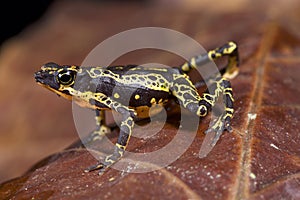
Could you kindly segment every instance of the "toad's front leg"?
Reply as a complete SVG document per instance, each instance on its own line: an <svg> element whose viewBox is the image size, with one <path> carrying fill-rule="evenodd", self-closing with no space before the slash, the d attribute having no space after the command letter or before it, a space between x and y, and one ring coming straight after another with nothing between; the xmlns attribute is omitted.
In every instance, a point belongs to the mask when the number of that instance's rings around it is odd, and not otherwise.
<svg viewBox="0 0 300 200"><path fill-rule="evenodd" d="M106 103L108 107L109 107L122 115L122 120L120 128L120 133L116 144L115 145L114 151L112 154L105 157L104 161L98 162L97 164L90 167L85 170L85 172L88 172L99 169L99 175L100 175L109 167L119 160L123 155L130 138L134 124L134 118L135 114L133 110L123 105L108 97L106 97L104 101L105 102L101 101L102 104Z"/></svg>
<svg viewBox="0 0 300 200"><path fill-rule="evenodd" d="M113 128L108 127L106 124L105 119L105 115L104 110L96 110L96 115L95 119L96 125L96 129L91 132L83 141L84 146L92 144L93 142L99 140L97 141L102 140L103 137L111 132Z"/></svg>

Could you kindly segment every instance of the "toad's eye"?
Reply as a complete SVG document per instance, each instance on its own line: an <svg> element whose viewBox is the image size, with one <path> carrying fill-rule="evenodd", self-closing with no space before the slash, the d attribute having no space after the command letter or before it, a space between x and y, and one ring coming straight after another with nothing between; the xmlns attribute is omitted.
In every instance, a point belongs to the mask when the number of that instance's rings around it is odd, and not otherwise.
<svg viewBox="0 0 300 200"><path fill-rule="evenodd" d="M67 86L69 86L73 84L75 79L75 72L71 71L64 71L60 72L57 76L57 79L60 84Z"/></svg>

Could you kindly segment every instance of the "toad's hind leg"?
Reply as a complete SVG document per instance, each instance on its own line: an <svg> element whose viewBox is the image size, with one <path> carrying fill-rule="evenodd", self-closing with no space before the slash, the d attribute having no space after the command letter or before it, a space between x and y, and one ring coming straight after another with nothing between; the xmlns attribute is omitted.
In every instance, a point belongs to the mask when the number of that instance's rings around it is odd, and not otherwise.
<svg viewBox="0 0 300 200"><path fill-rule="evenodd" d="M200 67L201 69L201 65L205 64L209 62L225 56L228 56L228 62L226 66L222 71L221 69L221 75L226 78L228 79L232 79L233 78L238 74L239 60L238 47L236 43L231 41L216 49L208 51L208 52L209 53L194 57L190 60L179 67L180 71L184 72L182 73L187 73L193 69Z"/></svg>
<svg viewBox="0 0 300 200"><path fill-rule="evenodd" d="M217 119L215 122L206 132L221 130L225 130L232 131L231 126L230 128L230 123L233 116L234 109L233 108L233 102L234 102L231 85L229 81L227 79L223 78L217 78L214 83L212 83L208 89L209 92L205 92L203 95L205 100L208 101L209 99L209 104L213 106L215 105L219 97L223 97L224 109L222 113Z"/></svg>
<svg viewBox="0 0 300 200"><path fill-rule="evenodd" d="M196 89L186 75L182 75L174 78L174 83L170 89L173 95L177 98L179 102L182 106L198 116L203 117L207 115L208 111L210 111L220 97L224 98L223 99L224 105L224 109L223 111L211 127L206 131L209 132L213 131L216 132L216 138L225 130L231 131L230 123L233 113L233 104L232 89L229 81L224 78L217 78L214 83L210 87L210 93L204 92L202 97L199 96Z"/></svg>

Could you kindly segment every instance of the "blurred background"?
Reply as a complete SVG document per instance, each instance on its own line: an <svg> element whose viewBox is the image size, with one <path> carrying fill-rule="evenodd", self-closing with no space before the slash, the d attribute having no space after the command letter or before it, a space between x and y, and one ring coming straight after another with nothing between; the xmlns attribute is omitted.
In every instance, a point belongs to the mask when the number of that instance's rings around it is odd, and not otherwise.
<svg viewBox="0 0 300 200"><path fill-rule="evenodd" d="M72 116L72 104L37 85L32 74L39 69L43 64L52 61L63 64L81 64L85 57L95 46L108 37L131 28L147 26L154 26L170 28L184 33L198 41L206 48L213 48L229 40L243 41L247 36L242 37L238 30L248 30L242 23L233 25L229 23L235 18L252 21L251 15L244 15L244 10L260 10L261 17L277 15L279 10L283 13L291 7L298 4L297 0L281 1L274 1L271 6L265 1L236 0L219 2L217 5L208 0L199 1L193 0L146 0L142 1L82 0L40 0L36 1L13 1L9 4L1 4L1 21L2 25L0 43L0 163L0 183L4 181L23 174L36 162L53 153L60 151L78 139ZM175 59L171 56L162 58L158 53L145 52L141 54L132 54L119 60L120 64L168 61L163 64L176 65L180 59ZM224 26L216 30L213 23L220 20L224 20ZM269 6L268 13L264 13L265 6ZM200 29L204 24L208 29ZM254 28L257 21L252 22ZM222 41L218 40L222 34Z"/></svg>

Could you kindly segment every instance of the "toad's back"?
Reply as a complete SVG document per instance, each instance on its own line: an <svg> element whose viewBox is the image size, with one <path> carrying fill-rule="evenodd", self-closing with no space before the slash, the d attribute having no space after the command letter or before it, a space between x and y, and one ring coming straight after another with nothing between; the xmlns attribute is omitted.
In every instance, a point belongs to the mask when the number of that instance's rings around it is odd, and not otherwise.
<svg viewBox="0 0 300 200"><path fill-rule="evenodd" d="M78 83L78 89L84 92L89 91L95 93L102 93L125 105L132 107L146 106L150 107L154 104L161 104L167 101L171 94L170 92L170 88L174 79L181 76L185 79L185 75L181 74L177 68L151 68L133 65L129 65L127 66L112 66L104 68L100 67L90 67L82 68L81 73L78 74L75 85ZM101 105L96 105L101 107Z"/></svg>

